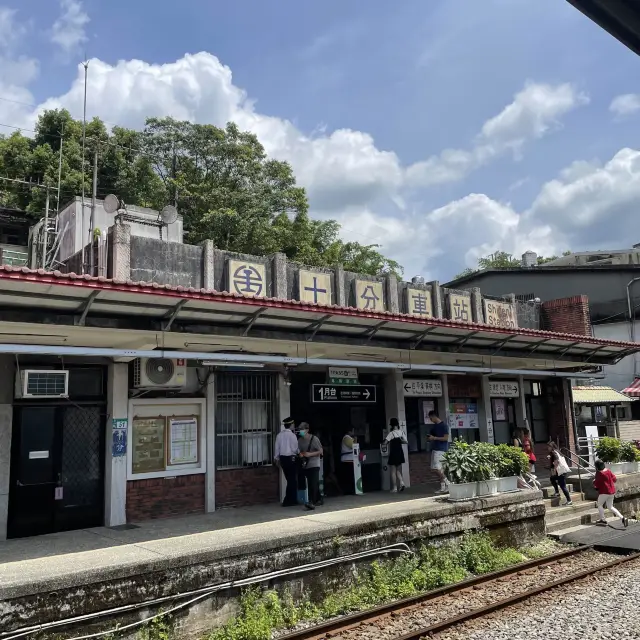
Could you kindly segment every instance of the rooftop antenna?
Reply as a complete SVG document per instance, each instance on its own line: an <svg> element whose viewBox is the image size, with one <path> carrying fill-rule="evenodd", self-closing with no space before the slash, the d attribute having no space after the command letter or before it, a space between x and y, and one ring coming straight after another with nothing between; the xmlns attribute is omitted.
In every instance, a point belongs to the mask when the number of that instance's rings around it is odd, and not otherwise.
<svg viewBox="0 0 640 640"><path fill-rule="evenodd" d="M86 52L85 55L85 60L82 64L84 68L84 98L83 117L82 140L82 191L81 214L81 231L82 245L81 249L82 253L81 268L82 276L85 272L84 249L84 243L85 239L84 232L84 220L85 214L84 210L85 202L85 155L86 133L87 92L87 88L89 61L86 58Z"/></svg>

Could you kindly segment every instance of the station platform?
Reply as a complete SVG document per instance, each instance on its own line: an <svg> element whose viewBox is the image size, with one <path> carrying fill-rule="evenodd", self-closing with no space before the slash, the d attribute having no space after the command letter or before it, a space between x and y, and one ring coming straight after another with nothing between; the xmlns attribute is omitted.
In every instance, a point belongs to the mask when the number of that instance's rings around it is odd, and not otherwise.
<svg viewBox="0 0 640 640"><path fill-rule="evenodd" d="M540 491L522 491L455 503L433 494L435 487L422 485L398 494L381 493L330 499L314 511L270 505L224 510L209 514L139 523L133 527L99 528L0 542L0 629L13 630L58 620L63 610L65 619L152 601L272 572L288 571L310 563L331 562L337 572L332 579L343 580L352 570L351 561L341 563L340 558L401 543L411 544L484 528L513 545L544 536L544 505ZM230 593L215 600L220 610L238 593ZM315 576L317 587L326 586L327 574Z"/></svg>
<svg viewBox="0 0 640 640"><path fill-rule="evenodd" d="M578 526L559 533L556 537L562 542L586 545L594 545L598 550L620 553L635 552L640 551L640 521L630 520L628 528L624 528L619 519L608 519L608 526L591 524Z"/></svg>

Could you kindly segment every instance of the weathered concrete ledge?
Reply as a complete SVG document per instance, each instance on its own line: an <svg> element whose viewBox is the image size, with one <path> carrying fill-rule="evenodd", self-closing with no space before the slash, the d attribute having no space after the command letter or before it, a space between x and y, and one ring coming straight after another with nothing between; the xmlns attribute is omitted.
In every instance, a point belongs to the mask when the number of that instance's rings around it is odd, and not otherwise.
<svg viewBox="0 0 640 640"><path fill-rule="evenodd" d="M632 474L623 474L617 475L615 504L620 511L626 515L632 515L640 512L640 473L634 473ZM572 476L567 481L573 484L577 491L581 486L587 500L597 500L598 494L593 485L593 477L584 477Z"/></svg>
<svg viewBox="0 0 640 640"><path fill-rule="evenodd" d="M415 545L428 538L442 539L480 528L487 529L504 543L519 544L544 535L544 506L540 492L527 491L454 504L431 498L336 511L230 528L146 543L122 544L84 553L95 562L89 570L69 555L59 557L66 570L56 575L35 576L33 570L19 572L21 562L15 563L15 575L9 576L8 565L0 565L0 630L9 630L92 613L134 603L140 603L214 585L402 542ZM232 609L238 594L230 589L184 615L181 622L184 637L204 632ZM328 585L344 583L354 567L344 565L319 575L287 579L276 584L297 584L296 589L325 590ZM155 545L160 543L165 555L150 560L145 556ZM126 619L137 619L140 610ZM136 550L142 556L135 562ZM81 629L94 628L84 623Z"/></svg>

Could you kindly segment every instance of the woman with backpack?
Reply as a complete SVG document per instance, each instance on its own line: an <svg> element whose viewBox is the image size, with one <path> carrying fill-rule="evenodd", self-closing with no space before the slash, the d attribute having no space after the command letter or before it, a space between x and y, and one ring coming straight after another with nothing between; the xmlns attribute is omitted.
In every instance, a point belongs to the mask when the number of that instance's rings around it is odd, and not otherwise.
<svg viewBox="0 0 640 640"><path fill-rule="evenodd" d="M570 469L564 457L560 452L558 446L555 442L549 442L548 446L551 474L550 479L555 491L555 497L560 497L560 491L561 489L567 501L559 506L570 506L573 504L568 490L566 484L566 476L570 473Z"/></svg>

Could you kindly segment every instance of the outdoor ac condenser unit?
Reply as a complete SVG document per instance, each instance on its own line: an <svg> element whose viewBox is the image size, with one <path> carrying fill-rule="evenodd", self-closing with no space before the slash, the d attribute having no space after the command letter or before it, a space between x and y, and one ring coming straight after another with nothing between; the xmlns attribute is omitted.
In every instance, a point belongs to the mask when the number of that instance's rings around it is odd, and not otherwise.
<svg viewBox="0 0 640 640"><path fill-rule="evenodd" d="M186 360L182 359L154 358L140 358L135 360L134 365L134 388L139 389L166 389L170 388L175 389L183 388L186 383L186 370L187 372Z"/></svg>
<svg viewBox="0 0 640 640"><path fill-rule="evenodd" d="M16 385L16 399L68 398L68 390L69 374L68 370L21 370L19 379Z"/></svg>

